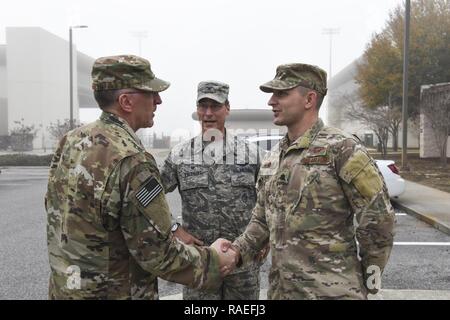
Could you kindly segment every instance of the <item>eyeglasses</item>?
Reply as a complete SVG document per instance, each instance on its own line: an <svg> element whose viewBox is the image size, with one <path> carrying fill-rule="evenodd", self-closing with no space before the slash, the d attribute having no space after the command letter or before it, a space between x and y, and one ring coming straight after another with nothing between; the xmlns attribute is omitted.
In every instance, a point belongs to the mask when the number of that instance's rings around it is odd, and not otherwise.
<svg viewBox="0 0 450 320"><path fill-rule="evenodd" d="M198 103L197 106L198 111L202 112L206 112L208 108L210 108L212 112L216 112L220 110L223 106L224 105L217 102L200 102L202 103Z"/></svg>

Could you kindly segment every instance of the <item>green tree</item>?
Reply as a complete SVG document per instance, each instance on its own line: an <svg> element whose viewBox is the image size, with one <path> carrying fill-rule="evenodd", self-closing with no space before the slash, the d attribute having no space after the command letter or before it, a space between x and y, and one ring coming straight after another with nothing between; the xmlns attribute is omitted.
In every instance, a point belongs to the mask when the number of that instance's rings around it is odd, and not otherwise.
<svg viewBox="0 0 450 320"><path fill-rule="evenodd" d="M416 0L411 3L410 48L409 81L409 117L415 118L419 113L420 99L420 86L424 84L430 84L446 82L450 81L450 0ZM390 109L400 111L402 103L403 43L405 6L401 4L392 11L384 29L379 33L374 34L364 53L362 61L358 66L356 80L360 87L359 93L364 103L369 109L387 105ZM398 125L392 124L390 131L392 132L395 148L398 140Z"/></svg>

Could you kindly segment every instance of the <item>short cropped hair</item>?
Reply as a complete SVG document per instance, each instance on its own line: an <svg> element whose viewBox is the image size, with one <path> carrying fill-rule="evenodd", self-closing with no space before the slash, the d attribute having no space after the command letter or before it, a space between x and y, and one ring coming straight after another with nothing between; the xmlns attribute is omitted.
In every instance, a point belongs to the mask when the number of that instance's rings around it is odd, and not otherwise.
<svg viewBox="0 0 450 320"><path fill-rule="evenodd" d="M324 98L324 96L316 91L312 89L307 88L300 86L297 87L300 93L304 96L311 91L312 91L316 92L317 96L317 110L319 110L323 102Z"/></svg>
<svg viewBox="0 0 450 320"><path fill-rule="evenodd" d="M112 89L110 90L94 91L94 97L97 103L102 110L107 109L113 105L116 101L122 90Z"/></svg>

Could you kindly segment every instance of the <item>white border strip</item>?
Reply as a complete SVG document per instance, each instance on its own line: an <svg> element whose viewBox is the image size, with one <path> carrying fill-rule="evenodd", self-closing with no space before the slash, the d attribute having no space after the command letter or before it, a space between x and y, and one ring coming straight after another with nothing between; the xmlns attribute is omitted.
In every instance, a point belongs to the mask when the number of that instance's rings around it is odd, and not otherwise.
<svg viewBox="0 0 450 320"><path fill-rule="evenodd" d="M394 242L394 245L405 246L450 246L450 242Z"/></svg>

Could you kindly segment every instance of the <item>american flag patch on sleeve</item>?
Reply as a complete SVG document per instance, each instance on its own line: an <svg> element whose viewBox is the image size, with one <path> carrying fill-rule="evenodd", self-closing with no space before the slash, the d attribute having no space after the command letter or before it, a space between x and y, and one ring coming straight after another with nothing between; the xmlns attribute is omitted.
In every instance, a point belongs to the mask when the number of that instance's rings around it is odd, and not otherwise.
<svg viewBox="0 0 450 320"><path fill-rule="evenodd" d="M157 180L153 177L152 177L144 183L144 185L140 188L136 194L136 198L140 204L144 207L147 207L150 203L163 189L162 187Z"/></svg>

